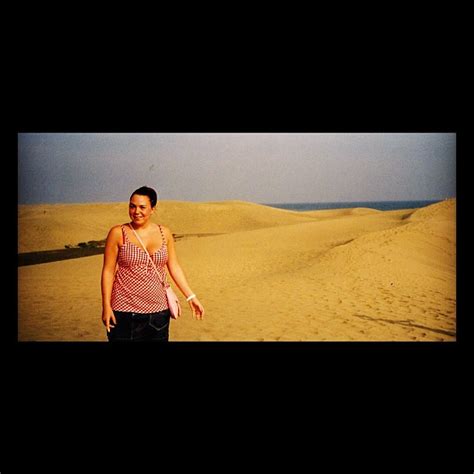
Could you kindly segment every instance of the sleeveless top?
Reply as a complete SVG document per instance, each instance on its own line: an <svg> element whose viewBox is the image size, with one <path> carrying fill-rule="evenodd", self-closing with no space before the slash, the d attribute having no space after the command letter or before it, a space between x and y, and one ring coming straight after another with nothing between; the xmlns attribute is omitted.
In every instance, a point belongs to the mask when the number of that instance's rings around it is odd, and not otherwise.
<svg viewBox="0 0 474 474"><path fill-rule="evenodd" d="M160 277L157 273L144 250L130 241L123 225L122 224L123 244L118 251L118 269L115 275L112 291L111 302L112 309L117 311L141 313L153 313L168 309L166 292L161 282L166 280L166 273L165 266L168 260L168 255L166 241L161 226L159 226L163 241L162 247L150 255L158 270Z"/></svg>

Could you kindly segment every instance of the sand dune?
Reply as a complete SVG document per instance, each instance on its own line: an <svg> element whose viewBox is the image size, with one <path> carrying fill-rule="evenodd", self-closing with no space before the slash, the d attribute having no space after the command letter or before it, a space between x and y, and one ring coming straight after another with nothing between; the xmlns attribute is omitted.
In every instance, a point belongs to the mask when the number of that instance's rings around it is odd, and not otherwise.
<svg viewBox="0 0 474 474"><path fill-rule="evenodd" d="M294 212L239 201L208 203L160 202L155 221L169 226L175 234L217 234L205 238L191 237L176 242L178 256L193 289L199 296L206 309L206 317L201 323L192 319L183 297L184 316L171 325L170 340L179 341L455 341L456 321L456 201L448 200L419 210L381 211L364 208L326 211ZM56 262L19 268L19 340L106 341L105 333L101 323L100 276L102 256L95 256L74 260ZM44 206L22 206L19 217L20 248L32 250L59 248L66 243L104 238L109 227L128 220L126 203Z"/></svg>
<svg viewBox="0 0 474 474"><path fill-rule="evenodd" d="M88 203L86 204L19 205L19 231L18 252L61 249L64 245L104 239L112 225L129 221L127 203ZM160 201L157 206L157 211L153 218L154 222L161 223L171 228L172 232L178 234L207 234L224 233L304 222L310 222L314 220L312 216L297 212L278 209L242 201L232 201L200 203L173 201Z"/></svg>

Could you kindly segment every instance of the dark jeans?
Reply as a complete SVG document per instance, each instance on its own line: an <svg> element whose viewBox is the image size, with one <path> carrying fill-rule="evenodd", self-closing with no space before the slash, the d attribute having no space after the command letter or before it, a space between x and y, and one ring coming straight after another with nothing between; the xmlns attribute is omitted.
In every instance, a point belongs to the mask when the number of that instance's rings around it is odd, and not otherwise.
<svg viewBox="0 0 474 474"><path fill-rule="evenodd" d="M126 341L131 342L154 341L168 341L169 333L170 311L169 309L155 313L135 313L115 311L114 312L117 323L113 329L112 326L107 334L109 342L119 342Z"/></svg>

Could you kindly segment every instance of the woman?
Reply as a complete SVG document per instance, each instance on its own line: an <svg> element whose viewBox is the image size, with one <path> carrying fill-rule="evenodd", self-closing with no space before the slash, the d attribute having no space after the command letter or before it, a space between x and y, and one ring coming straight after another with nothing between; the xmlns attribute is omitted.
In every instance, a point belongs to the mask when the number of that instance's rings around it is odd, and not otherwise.
<svg viewBox="0 0 474 474"><path fill-rule="evenodd" d="M166 265L172 278L189 303L194 318L201 320L204 315L204 309L195 294L191 291L176 255L173 236L168 228L151 222L151 217L155 211L157 200L156 190L145 186L133 191L129 203L130 223L112 227L107 236L101 282L103 307L102 320L106 328L109 341L168 341L169 331L170 312L163 283L166 279ZM142 248L141 240L147 251Z"/></svg>

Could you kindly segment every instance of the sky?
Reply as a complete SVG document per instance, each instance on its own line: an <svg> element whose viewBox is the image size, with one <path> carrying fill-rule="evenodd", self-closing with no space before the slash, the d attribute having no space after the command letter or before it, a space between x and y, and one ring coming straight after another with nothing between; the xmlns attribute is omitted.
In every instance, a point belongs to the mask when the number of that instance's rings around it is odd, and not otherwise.
<svg viewBox="0 0 474 474"><path fill-rule="evenodd" d="M145 133L19 133L18 138L18 204L109 202L126 202L134 190L144 185L152 187L158 192L159 199L202 202L210 201L239 200L261 203L345 202L417 200L436 200L456 196L456 133Z"/></svg>

